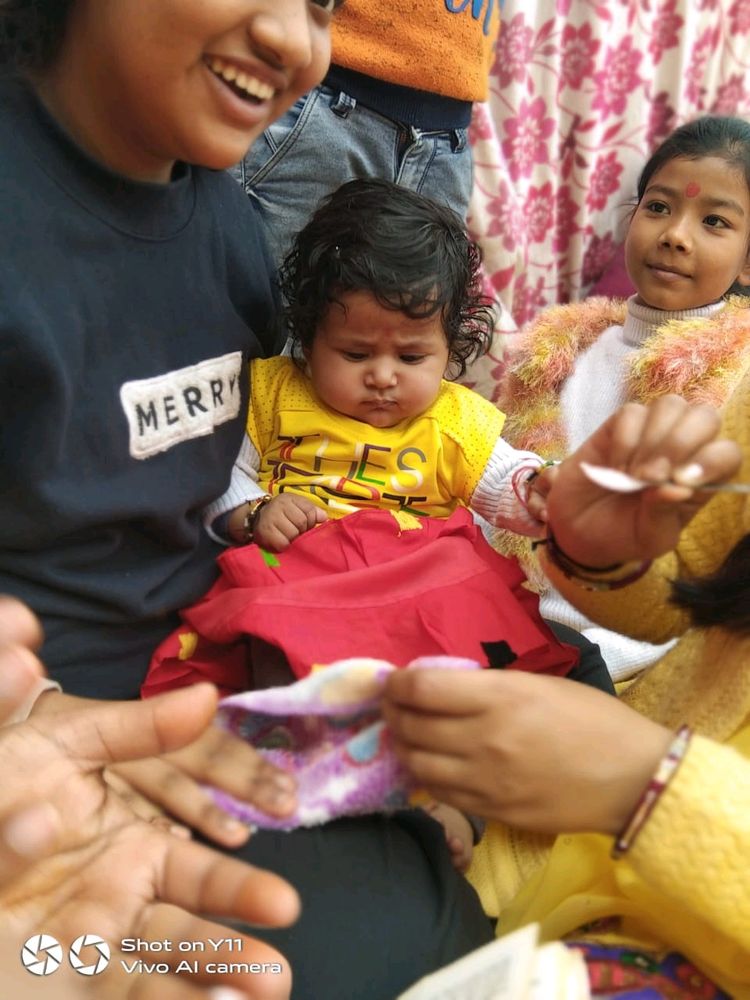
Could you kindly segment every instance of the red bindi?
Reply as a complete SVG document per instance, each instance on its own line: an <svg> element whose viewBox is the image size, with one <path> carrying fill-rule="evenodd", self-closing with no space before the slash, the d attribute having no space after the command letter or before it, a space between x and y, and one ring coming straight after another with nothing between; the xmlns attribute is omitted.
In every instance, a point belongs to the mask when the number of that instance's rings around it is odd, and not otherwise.
<svg viewBox="0 0 750 1000"><path fill-rule="evenodd" d="M686 185L685 192L685 196L688 198L693 198L697 196L700 192L700 186L696 181L691 181Z"/></svg>

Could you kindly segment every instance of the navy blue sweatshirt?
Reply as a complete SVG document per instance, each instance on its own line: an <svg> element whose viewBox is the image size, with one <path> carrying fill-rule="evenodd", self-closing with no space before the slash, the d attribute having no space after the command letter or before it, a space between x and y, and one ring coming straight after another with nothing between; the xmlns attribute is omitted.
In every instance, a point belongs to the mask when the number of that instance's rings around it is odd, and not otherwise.
<svg viewBox="0 0 750 1000"><path fill-rule="evenodd" d="M154 645L175 626L177 609L194 601L212 583L217 548L201 527L201 508L225 490L243 433L247 399L246 360L272 351L276 300L272 272L251 202L225 173L180 165L169 185L138 184L110 173L77 148L24 85L3 79L0 90L0 591L20 596L41 617L47 635L41 657L68 693L107 698L136 697Z"/></svg>

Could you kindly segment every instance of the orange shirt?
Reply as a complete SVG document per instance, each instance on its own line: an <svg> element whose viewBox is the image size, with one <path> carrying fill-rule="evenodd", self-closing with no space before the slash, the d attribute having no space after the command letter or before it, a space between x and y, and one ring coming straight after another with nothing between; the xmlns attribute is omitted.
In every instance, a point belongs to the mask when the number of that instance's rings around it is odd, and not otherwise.
<svg viewBox="0 0 750 1000"><path fill-rule="evenodd" d="M486 99L488 91L488 75L492 63L494 46L500 25L500 0L347 0L333 19L331 63L384 81L465 101L481 101Z"/></svg>

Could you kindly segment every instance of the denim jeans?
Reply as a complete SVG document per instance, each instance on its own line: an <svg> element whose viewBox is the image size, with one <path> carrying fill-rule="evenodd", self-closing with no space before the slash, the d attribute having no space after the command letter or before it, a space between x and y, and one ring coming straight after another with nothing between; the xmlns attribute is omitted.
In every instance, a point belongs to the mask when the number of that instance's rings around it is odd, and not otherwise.
<svg viewBox="0 0 750 1000"><path fill-rule="evenodd" d="M373 177L390 180L450 205L464 219L467 213L472 183L472 159L465 129L426 133L385 117L361 105L348 94L321 85L304 96L260 137L232 172L260 208L272 257L278 266L288 250L295 234L303 227L320 200L349 179Z"/></svg>

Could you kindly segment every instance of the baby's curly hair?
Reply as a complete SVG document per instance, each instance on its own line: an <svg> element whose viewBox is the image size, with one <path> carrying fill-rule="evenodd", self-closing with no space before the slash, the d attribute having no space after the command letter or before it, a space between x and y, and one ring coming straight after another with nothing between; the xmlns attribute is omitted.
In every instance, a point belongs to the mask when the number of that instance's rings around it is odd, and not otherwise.
<svg viewBox="0 0 750 1000"><path fill-rule="evenodd" d="M299 234L281 268L280 281L286 304L285 317L294 348L293 356L299 360L312 345L318 325L331 304L350 291L369 291L383 307L402 312L412 319L422 319L440 313L454 378L464 374L468 362L485 353L490 345L495 323L492 300L483 294L480 268L481 254L477 245L469 238L458 215L448 207L392 183L378 180L355 180L346 183L326 198Z"/></svg>
<svg viewBox="0 0 750 1000"><path fill-rule="evenodd" d="M0 0L0 73L18 73L39 71L47 68L56 56L63 39L68 18L75 0Z"/></svg>

